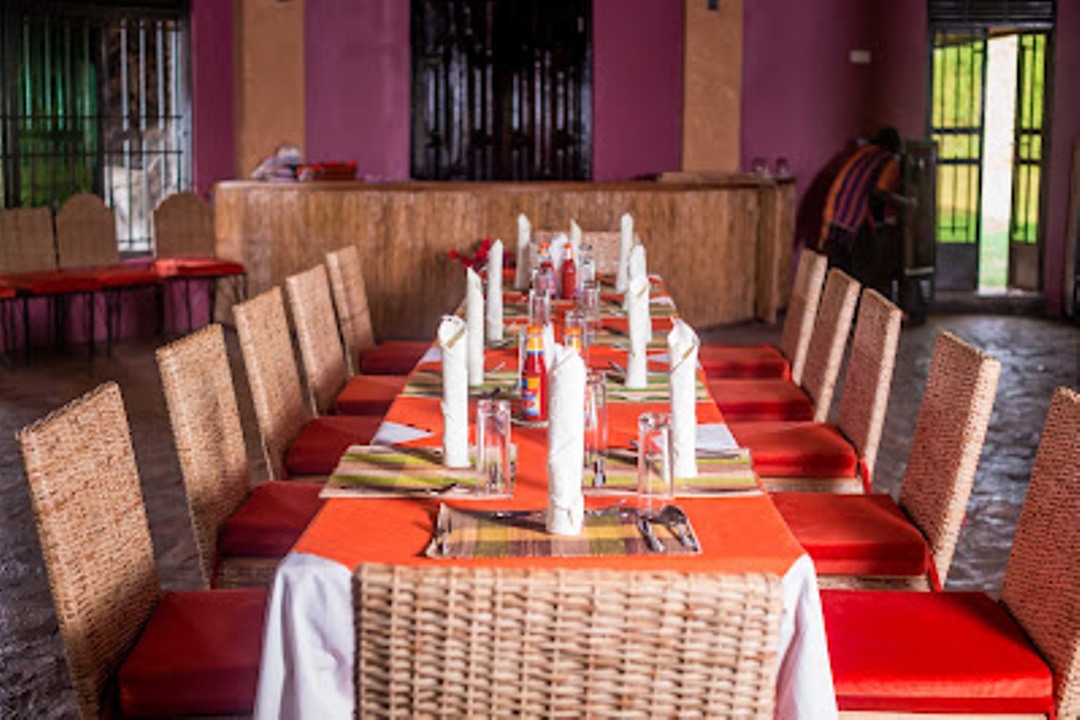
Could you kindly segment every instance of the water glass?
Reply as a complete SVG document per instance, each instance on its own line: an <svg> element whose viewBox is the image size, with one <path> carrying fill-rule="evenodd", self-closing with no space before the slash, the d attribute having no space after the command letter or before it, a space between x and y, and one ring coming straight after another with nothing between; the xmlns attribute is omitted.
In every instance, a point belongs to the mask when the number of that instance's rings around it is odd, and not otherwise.
<svg viewBox="0 0 1080 720"><path fill-rule="evenodd" d="M579 309L571 309L566 312L565 317L563 344L568 347L576 350L588 368L589 355L588 328L585 316Z"/></svg>
<svg viewBox="0 0 1080 720"><path fill-rule="evenodd" d="M599 283L594 280L584 283L578 299L578 306L585 318L587 333L587 342L592 342L600 322L601 289Z"/></svg>
<svg viewBox="0 0 1080 720"><path fill-rule="evenodd" d="M579 286L576 290L580 293L587 282L595 282L595 274L596 267L592 245L586 244L581 247L578 262L578 280Z"/></svg>
<svg viewBox="0 0 1080 720"><path fill-rule="evenodd" d="M607 445L608 422L607 417L606 386L606 375L599 371L592 371L588 374L585 396L585 478L590 478L594 487L602 486L605 480L604 455Z"/></svg>
<svg viewBox="0 0 1080 720"><path fill-rule="evenodd" d="M532 286L534 290L546 295L550 298L556 294L556 281L553 268L550 264L546 264L534 271Z"/></svg>
<svg viewBox="0 0 1080 720"><path fill-rule="evenodd" d="M639 416L638 454L637 471L638 480L637 487L638 494L647 498L671 498L674 494L673 477L671 457L671 441L670 414L662 413L645 413Z"/></svg>
<svg viewBox="0 0 1080 720"><path fill-rule="evenodd" d="M532 326L544 327L551 322L551 297L547 290L543 288L534 287L530 292L528 303L528 324Z"/></svg>
<svg viewBox="0 0 1080 720"><path fill-rule="evenodd" d="M510 440L511 416L509 400L483 399L478 402L477 413L477 441L476 468L480 481L479 492L490 494L512 494L511 444Z"/></svg>

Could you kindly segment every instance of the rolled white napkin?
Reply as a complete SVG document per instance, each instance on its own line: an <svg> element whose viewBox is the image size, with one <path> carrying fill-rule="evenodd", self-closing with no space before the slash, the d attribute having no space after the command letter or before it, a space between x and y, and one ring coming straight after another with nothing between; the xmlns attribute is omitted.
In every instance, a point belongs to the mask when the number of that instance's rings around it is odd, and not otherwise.
<svg viewBox="0 0 1080 720"><path fill-rule="evenodd" d="M649 282L646 277L640 276L630 281L627 293L629 304L628 312L629 342L630 347L626 370L625 387L632 389L644 389L647 385L647 356L646 351L651 322L649 312Z"/></svg>
<svg viewBox="0 0 1080 720"><path fill-rule="evenodd" d="M624 213L620 220L620 237L619 260L616 278L616 291L625 292L629 282L629 256L634 243L633 219L629 213Z"/></svg>
<svg viewBox="0 0 1080 720"><path fill-rule="evenodd" d="M478 274L471 268L467 268L466 320L468 329L468 348L467 355L468 377L468 385L474 387L482 385L484 380L484 300L482 288L482 282Z"/></svg>
<svg viewBox="0 0 1080 720"><path fill-rule="evenodd" d="M486 334L489 339L495 341L503 341L503 296L502 292L503 276L503 243L497 239L490 247L488 259L487 278L487 291L486 304L487 308L486 321Z"/></svg>
<svg viewBox="0 0 1080 720"><path fill-rule="evenodd" d="M647 269L647 259L645 247L640 244L636 244L631 248L629 263L629 280L632 281L637 277L642 277L648 280ZM653 338L651 321L646 324L646 343L652 342ZM624 308L628 309L627 301L624 297Z"/></svg>
<svg viewBox="0 0 1080 720"><path fill-rule="evenodd" d="M697 335L686 322L676 319L668 337L668 352L670 360L671 427L673 474L676 478L692 478L697 476L696 456L697 432L696 403L696 377L698 350L700 345Z"/></svg>
<svg viewBox="0 0 1080 720"><path fill-rule="evenodd" d="M443 449L444 465L453 468L470 467L468 441L467 333L467 324L457 316L444 316L437 333L437 340L441 351L443 379L443 393L442 408L444 424Z"/></svg>
<svg viewBox="0 0 1080 720"><path fill-rule="evenodd" d="M583 233L581 228L575 220L571 218L570 225L570 241L573 251L573 256L576 262L580 262L580 249L581 249Z"/></svg>
<svg viewBox="0 0 1080 720"><path fill-rule="evenodd" d="M555 352L555 361L548 372L549 402L548 452L547 460L549 501L546 522L547 532L559 535L578 535L582 530L584 518L582 479L584 455L584 400L586 373L583 359L575 352L559 345Z"/></svg>
<svg viewBox="0 0 1080 720"><path fill-rule="evenodd" d="M549 323L542 328L542 340L545 368L551 368L555 360L555 350L556 344L554 334L553 325Z"/></svg>
<svg viewBox="0 0 1080 720"><path fill-rule="evenodd" d="M531 272L529 252L529 246L531 238L531 223L524 214L519 214L517 221L518 228L516 256L515 290L528 290L531 278Z"/></svg>
<svg viewBox="0 0 1080 720"><path fill-rule="evenodd" d="M563 262L566 248L570 241L567 233L558 233L553 239L549 247L556 285L558 286L561 281L561 269Z"/></svg>

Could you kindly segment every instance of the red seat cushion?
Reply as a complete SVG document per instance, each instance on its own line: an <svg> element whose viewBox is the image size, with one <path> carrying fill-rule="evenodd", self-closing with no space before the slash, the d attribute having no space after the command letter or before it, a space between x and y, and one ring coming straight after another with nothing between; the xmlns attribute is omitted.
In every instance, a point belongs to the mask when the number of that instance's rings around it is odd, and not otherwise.
<svg viewBox="0 0 1080 720"><path fill-rule="evenodd" d="M261 652L267 594L264 589L168 593L164 596L136 644L120 668L118 675L120 704L124 716L251 714L253 707Z"/></svg>
<svg viewBox="0 0 1080 720"><path fill-rule="evenodd" d="M362 373L373 375L407 375L431 346L430 342L412 341L386 341L372 348L360 352L360 368Z"/></svg>
<svg viewBox="0 0 1080 720"><path fill-rule="evenodd" d="M396 397L404 389L406 378L400 375L358 375L350 379L335 400L334 412L339 415L384 415Z"/></svg>
<svg viewBox="0 0 1080 720"><path fill-rule="evenodd" d="M323 502L318 496L324 485L317 483L278 481L268 481L256 485L246 500L225 521L220 531L218 547L222 555L231 556L281 558L287 554L321 507Z"/></svg>
<svg viewBox="0 0 1080 720"><path fill-rule="evenodd" d="M290 476L326 476L332 473L344 451L352 444L369 444L381 423L381 418L376 416L323 416L310 421L288 448L284 460L285 471Z"/></svg>
<svg viewBox="0 0 1080 720"><path fill-rule="evenodd" d="M211 257L177 257L173 258L157 258L153 264L153 271L161 278L175 277L214 277L246 274L246 270L243 264Z"/></svg>
<svg viewBox="0 0 1080 720"><path fill-rule="evenodd" d="M710 393L727 421L759 421L782 420L792 421L813 420L814 404L801 388L789 380L761 379L723 380L708 380Z"/></svg>
<svg viewBox="0 0 1080 720"><path fill-rule="evenodd" d="M788 362L778 349L770 345L746 346L736 346L712 344L702 344L699 353L699 361L707 377L719 379L728 378L757 378L790 379L790 370Z"/></svg>
<svg viewBox="0 0 1080 720"><path fill-rule="evenodd" d="M161 279L151 269L145 269L117 266L92 271L101 281L104 288L109 289L152 285L156 285Z"/></svg>
<svg viewBox="0 0 1080 720"><path fill-rule="evenodd" d="M765 422L734 422L729 424L729 428L740 446L750 449L755 470L762 477L829 478L856 478L858 457L853 446L835 425L803 421L769 421Z"/></svg>
<svg viewBox="0 0 1080 720"><path fill-rule="evenodd" d="M102 289L103 283L96 275L77 271L68 271L53 270L47 271L24 273L16 273L5 276L5 280L11 285L25 292L37 295L55 295L86 292L94 292Z"/></svg>
<svg viewBox="0 0 1080 720"><path fill-rule="evenodd" d="M0 299L9 299L13 297L17 294L16 288L1 280L0 281Z"/></svg>
<svg viewBox="0 0 1080 720"><path fill-rule="evenodd" d="M1024 634L1003 607L982 593L934 593L822 590L821 596L838 705L841 711L875 711L965 713L1050 713L1053 708L1051 671L1027 641Z"/></svg>
<svg viewBox="0 0 1080 720"><path fill-rule="evenodd" d="M862 495L835 495L807 492L775 493L772 500L797 539L814 561L818 573L823 575L890 576L920 577L931 571L932 561L929 548L922 534L890 496L882 494Z"/></svg>

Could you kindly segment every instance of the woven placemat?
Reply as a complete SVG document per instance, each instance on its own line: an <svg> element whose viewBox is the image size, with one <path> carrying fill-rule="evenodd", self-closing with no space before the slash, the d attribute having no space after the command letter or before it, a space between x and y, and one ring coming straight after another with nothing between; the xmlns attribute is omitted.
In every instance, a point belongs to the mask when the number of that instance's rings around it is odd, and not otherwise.
<svg viewBox="0 0 1080 720"><path fill-rule="evenodd" d="M442 371L421 370L413 373L409 378L400 395L407 397L442 398ZM519 378L516 368L491 371L486 371L483 384L477 387L470 387L469 391L471 395L490 394L497 389L502 397L517 393Z"/></svg>
<svg viewBox="0 0 1080 720"><path fill-rule="evenodd" d="M648 372L647 377L647 387L638 389L631 389L624 386L624 374L618 370L607 371L607 401L612 402L670 402L671 398L668 372ZM707 388L698 376L695 382L695 402L711 402L712 398Z"/></svg>
<svg viewBox="0 0 1080 720"><path fill-rule="evenodd" d="M746 448L720 452L698 451L697 463L698 477L686 479L675 478L675 495L680 497L717 495L732 496L759 495L762 491L752 467L750 453ZM631 494L636 492L637 480L637 460L635 450L610 449L606 453L604 463L604 484L600 486L593 485L593 472L585 472L583 479L583 489L586 494Z"/></svg>
<svg viewBox="0 0 1080 720"><path fill-rule="evenodd" d="M320 497L381 497L445 495L449 497L483 495L487 497L499 497L489 493L474 468L451 469L443 465L441 448L357 445L348 448L320 493Z"/></svg>
<svg viewBox="0 0 1080 720"><path fill-rule="evenodd" d="M630 508L586 514L584 528L580 536L559 536L548 534L545 529L546 511L469 511L440 505L435 532L425 552L428 557L445 558L567 557L660 554L651 550L638 525L638 514ZM684 544L666 525L652 521L649 525L655 537L664 546L663 554L687 555L700 553L697 537L688 521L684 527L694 547Z"/></svg>

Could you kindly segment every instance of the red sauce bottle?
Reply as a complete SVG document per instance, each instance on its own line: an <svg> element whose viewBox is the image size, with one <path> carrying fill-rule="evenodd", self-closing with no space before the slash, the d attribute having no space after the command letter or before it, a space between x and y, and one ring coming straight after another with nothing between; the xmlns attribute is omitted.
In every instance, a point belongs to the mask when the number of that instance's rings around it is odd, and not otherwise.
<svg viewBox="0 0 1080 720"><path fill-rule="evenodd" d="M576 264L573 253L573 244L567 243L565 257L561 267L561 298L571 300L575 298L577 287L577 271Z"/></svg>
<svg viewBox="0 0 1080 720"><path fill-rule="evenodd" d="M542 330L539 326L530 326L527 331L526 352L525 363L522 372L522 418L527 421L538 422L547 420L548 400L547 373L544 360Z"/></svg>

